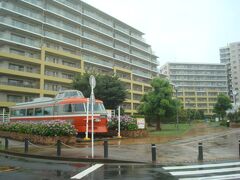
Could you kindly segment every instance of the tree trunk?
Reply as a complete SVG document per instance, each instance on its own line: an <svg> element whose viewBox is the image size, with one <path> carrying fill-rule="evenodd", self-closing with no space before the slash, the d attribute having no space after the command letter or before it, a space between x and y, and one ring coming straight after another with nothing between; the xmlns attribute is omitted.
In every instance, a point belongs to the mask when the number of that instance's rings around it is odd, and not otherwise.
<svg viewBox="0 0 240 180"><path fill-rule="evenodd" d="M160 119L159 119L155 122L157 123L156 126L156 130L159 131L161 130Z"/></svg>

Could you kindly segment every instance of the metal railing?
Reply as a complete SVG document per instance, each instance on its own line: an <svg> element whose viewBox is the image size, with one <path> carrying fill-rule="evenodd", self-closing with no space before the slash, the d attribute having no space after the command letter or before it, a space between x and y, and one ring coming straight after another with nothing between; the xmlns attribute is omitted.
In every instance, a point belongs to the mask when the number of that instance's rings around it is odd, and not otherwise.
<svg viewBox="0 0 240 180"><path fill-rule="evenodd" d="M10 116L10 114L6 112L4 108L3 109L3 110L1 114L0 115L0 122L5 123L5 122L9 122Z"/></svg>

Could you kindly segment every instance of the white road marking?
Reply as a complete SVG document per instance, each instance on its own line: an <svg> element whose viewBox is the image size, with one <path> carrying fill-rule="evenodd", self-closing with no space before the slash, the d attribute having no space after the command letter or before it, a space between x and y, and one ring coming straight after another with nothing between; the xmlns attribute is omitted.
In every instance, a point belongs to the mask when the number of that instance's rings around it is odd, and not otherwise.
<svg viewBox="0 0 240 180"><path fill-rule="evenodd" d="M240 174L232 174L228 175L217 176L205 177L201 177L191 178L193 177L189 178L181 178L178 180L225 180L232 179L236 179L240 177Z"/></svg>
<svg viewBox="0 0 240 180"><path fill-rule="evenodd" d="M187 169L202 168L206 168L217 167L232 166L240 165L240 162L230 162L232 163L227 163L215 164L211 164L195 165L179 166L175 166L163 167L163 169L168 170L178 170Z"/></svg>
<svg viewBox="0 0 240 180"><path fill-rule="evenodd" d="M72 177L70 178L72 179L80 179L94 171L99 168L103 166L105 164L95 164L95 165L87 169L76 175Z"/></svg>
<svg viewBox="0 0 240 180"><path fill-rule="evenodd" d="M216 169L204 170L186 171L178 171L168 172L171 174L175 176L191 175L201 175L205 174L218 173L231 172L240 171L240 167L235 167L233 168Z"/></svg>

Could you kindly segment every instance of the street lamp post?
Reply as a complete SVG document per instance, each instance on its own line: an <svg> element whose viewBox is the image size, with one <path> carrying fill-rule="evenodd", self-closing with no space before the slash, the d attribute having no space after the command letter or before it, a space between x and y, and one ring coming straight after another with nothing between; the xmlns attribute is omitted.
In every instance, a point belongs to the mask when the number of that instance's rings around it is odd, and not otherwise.
<svg viewBox="0 0 240 180"><path fill-rule="evenodd" d="M191 112L189 108L187 112L188 112L188 120L190 126L191 118ZM189 105L190 108L190 100L187 100L187 104Z"/></svg>
<svg viewBox="0 0 240 180"><path fill-rule="evenodd" d="M235 107L236 105L236 97L238 94L238 92L237 91L233 91L234 104Z"/></svg>
<svg viewBox="0 0 240 180"><path fill-rule="evenodd" d="M178 107L178 103L177 105L176 118L176 125L177 131L179 128L179 116ZM178 101L178 86L172 83L170 83L173 87L175 90L176 94L176 98Z"/></svg>
<svg viewBox="0 0 240 180"><path fill-rule="evenodd" d="M238 92L234 90L233 93L233 99L234 97L233 101L234 99L234 104L233 109L235 114L237 111L237 102L236 104L237 99L236 98L238 94Z"/></svg>
<svg viewBox="0 0 240 180"><path fill-rule="evenodd" d="M179 127L179 121L178 108L178 103L177 106L177 110L176 114L177 124L176 126L178 131ZM177 101L178 99L178 88L175 84L176 96Z"/></svg>

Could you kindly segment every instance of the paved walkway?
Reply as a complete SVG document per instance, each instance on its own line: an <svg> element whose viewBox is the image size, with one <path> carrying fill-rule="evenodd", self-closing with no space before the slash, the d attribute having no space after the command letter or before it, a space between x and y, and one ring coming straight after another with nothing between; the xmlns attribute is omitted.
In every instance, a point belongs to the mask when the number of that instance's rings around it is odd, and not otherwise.
<svg viewBox="0 0 240 180"><path fill-rule="evenodd" d="M204 160L239 159L238 149L239 145L238 142L240 135L240 129L227 129L219 131L217 129L209 131L206 127L201 129L203 130L195 133L188 133L180 138L175 137L167 138L152 137L144 138L127 139L109 140L109 159L143 162L151 162L151 144L154 143L157 145L157 163L165 164L191 162L197 162L198 148L198 142L203 142ZM75 158L91 158L91 143L81 142L73 146L63 145L61 156ZM35 145L31 144L29 150L29 154L34 154L48 156L56 156L56 147L52 146L47 146ZM9 140L9 151L23 152L23 142ZM95 142L94 151L95 158L103 158L103 141ZM2 144L4 144L4 140L2 140ZM193 128L192 132L194 132Z"/></svg>

